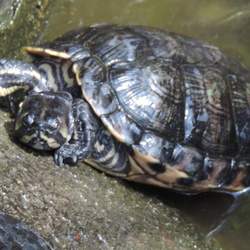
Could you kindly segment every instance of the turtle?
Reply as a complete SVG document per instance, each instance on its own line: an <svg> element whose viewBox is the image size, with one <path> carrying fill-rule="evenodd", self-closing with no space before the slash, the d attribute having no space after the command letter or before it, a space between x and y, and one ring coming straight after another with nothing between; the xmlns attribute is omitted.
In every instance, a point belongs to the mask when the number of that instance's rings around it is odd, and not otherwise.
<svg viewBox="0 0 250 250"><path fill-rule="evenodd" d="M6 105L15 117L14 128L14 136L23 143L37 150L53 150L55 163L59 166L83 162L108 174L132 181L153 185L186 193L216 189L233 191L245 189L250 183L250 74L247 68L226 55L218 48L202 41L163 29L145 26L127 25L96 24L67 32L54 40L40 45L25 47L26 52L34 58L32 62L0 59L0 93L2 105Z"/></svg>

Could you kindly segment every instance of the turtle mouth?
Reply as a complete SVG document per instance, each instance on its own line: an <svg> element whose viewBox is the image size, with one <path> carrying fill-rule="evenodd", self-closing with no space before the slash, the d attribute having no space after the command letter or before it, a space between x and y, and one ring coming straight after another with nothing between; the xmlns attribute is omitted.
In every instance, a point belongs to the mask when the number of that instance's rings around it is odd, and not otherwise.
<svg viewBox="0 0 250 250"><path fill-rule="evenodd" d="M24 143L35 149L40 150L50 150L58 148L62 145L56 141L53 137L49 137L44 134L41 135L40 133L36 134L30 135L25 135L21 138L19 140Z"/></svg>
<svg viewBox="0 0 250 250"><path fill-rule="evenodd" d="M34 149L41 150L47 150L51 149L48 145L47 141L46 141L42 139L34 139L34 140L30 142L30 144Z"/></svg>

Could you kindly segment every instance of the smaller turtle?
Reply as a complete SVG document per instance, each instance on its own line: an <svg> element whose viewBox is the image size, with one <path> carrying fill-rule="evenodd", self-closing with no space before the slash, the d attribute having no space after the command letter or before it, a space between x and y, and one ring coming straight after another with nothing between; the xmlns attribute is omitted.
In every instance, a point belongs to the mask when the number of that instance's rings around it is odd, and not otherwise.
<svg viewBox="0 0 250 250"><path fill-rule="evenodd" d="M15 123L15 136L22 142L38 150L55 150L55 162L59 165L83 161L107 173L130 180L188 192L217 188L236 190L249 186L250 180L250 83L250 74L243 66L221 53L219 49L200 41L164 30L150 27L109 25L94 25L69 32L49 43L39 46L25 48L27 52L36 58L31 64L15 60L0 59L0 94L16 116Z"/></svg>
<svg viewBox="0 0 250 250"><path fill-rule="evenodd" d="M1 212L0 213L0 248L5 250L16 249L23 250L21 249L40 250L52 250L52 248L47 241L46 241L39 235L35 232L30 229L26 224L20 221L5 213Z"/></svg>

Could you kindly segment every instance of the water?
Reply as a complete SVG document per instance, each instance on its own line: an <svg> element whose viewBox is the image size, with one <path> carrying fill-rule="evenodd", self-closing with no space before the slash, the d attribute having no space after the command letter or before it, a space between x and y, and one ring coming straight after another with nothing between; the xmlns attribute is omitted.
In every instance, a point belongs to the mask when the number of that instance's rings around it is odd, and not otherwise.
<svg viewBox="0 0 250 250"><path fill-rule="evenodd" d="M53 14L48 22L47 30L42 40L49 40L54 38L68 30L78 27L95 23L108 23L127 24L148 25L163 28L204 40L223 49L228 54L245 63L250 67L249 49L249 30L250 4L248 0L212 0L208 1L202 0L167 0L121 0L117 1L107 0L94 0L90 1L86 0L62 0L57 2L57 11Z"/></svg>
<svg viewBox="0 0 250 250"><path fill-rule="evenodd" d="M250 48L249 41L250 27L249 23L250 13L250 4L248 0L212 0L208 1L202 0L123 0L116 1L106 0L94 0L90 1L78 0L62 0L58 1L57 11L51 16L44 34L40 39L41 41L50 40L71 29L95 23L110 23L125 24L148 25L167 29L203 40L221 48L225 52L250 68ZM200 226L200 229L207 233L213 228L222 222L224 218L222 217L235 199L231 195L220 193L209 193L190 196L185 196L178 194L158 195L160 199L164 200L166 204L177 207L187 216ZM250 228L249 213L250 201L249 195L244 195L235 210L224 222L220 231L213 235L219 239L224 249L247 249L250 243L249 236Z"/></svg>

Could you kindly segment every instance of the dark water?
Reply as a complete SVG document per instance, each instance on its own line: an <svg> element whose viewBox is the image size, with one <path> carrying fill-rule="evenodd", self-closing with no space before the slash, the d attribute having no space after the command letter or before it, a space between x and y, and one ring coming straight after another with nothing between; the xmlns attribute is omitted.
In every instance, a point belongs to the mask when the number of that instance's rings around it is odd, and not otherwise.
<svg viewBox="0 0 250 250"><path fill-rule="evenodd" d="M44 34L40 39L41 41L50 40L54 38L68 30L79 27L95 23L108 23L146 25L154 26L167 29L206 41L221 48L227 53L250 68L250 47L249 43L250 25L250 5L249 0L207 0L121 0L117 1L105 0L63 0L58 1L57 11L51 16ZM237 195L236 198L228 194L222 193L211 193L211 192L188 196L173 193L166 196L159 194L163 191L156 192L159 198L167 204L178 208L195 223L199 225L200 229L206 234L220 224L222 228L213 234L220 242L224 249L248 249L250 242L249 238L250 230L250 218L249 214L250 206L250 195ZM236 199L238 202L230 215L225 218L223 216Z"/></svg>

